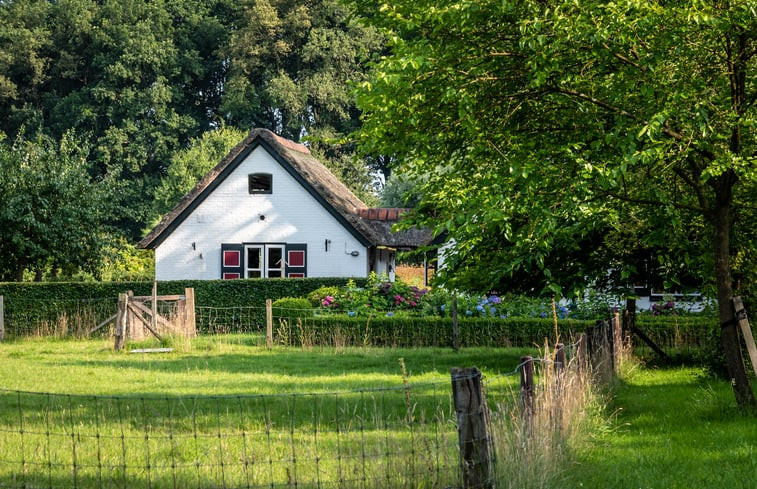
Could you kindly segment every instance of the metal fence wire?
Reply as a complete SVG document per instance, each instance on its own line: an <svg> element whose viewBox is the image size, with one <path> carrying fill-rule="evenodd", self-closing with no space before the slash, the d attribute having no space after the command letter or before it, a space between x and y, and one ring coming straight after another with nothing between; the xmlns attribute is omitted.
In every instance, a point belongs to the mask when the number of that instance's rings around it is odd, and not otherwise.
<svg viewBox="0 0 757 489"><path fill-rule="evenodd" d="M370 390L309 394L256 395L191 397L88 396L0 390L0 488L29 489L98 488L262 488L285 487L320 488L453 487L459 485L460 469L455 416L448 383L429 383Z"/></svg>

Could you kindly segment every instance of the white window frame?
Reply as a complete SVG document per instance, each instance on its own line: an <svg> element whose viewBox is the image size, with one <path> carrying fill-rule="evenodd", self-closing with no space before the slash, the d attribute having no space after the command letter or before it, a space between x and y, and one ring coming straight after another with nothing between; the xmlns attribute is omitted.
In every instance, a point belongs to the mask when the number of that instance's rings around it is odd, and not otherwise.
<svg viewBox="0 0 757 489"><path fill-rule="evenodd" d="M245 268L244 266L245 278L284 278L285 276L285 244L245 244L244 249ZM257 249L260 254L260 258L259 267L251 268L249 261L249 254L252 249ZM279 249L281 258L278 264L274 263L269 263L270 259L269 252L275 249ZM251 272L257 272L259 275L251 277ZM279 272L278 274L274 273L274 277L271 277L271 272Z"/></svg>

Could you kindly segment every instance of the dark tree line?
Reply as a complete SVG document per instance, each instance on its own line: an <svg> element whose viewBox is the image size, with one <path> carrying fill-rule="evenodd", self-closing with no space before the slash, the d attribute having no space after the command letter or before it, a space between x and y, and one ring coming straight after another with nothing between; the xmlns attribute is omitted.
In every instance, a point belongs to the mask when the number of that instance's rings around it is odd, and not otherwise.
<svg viewBox="0 0 757 489"><path fill-rule="evenodd" d="M55 172L63 139L82 152L76 168L89 176L91 187L107 191L68 194L71 205L100 198L96 222L80 222L91 236L90 254L99 254L98 243L117 233L134 242L171 205L169 197L193 184L192 179L205 170L208 162L187 163L182 155L214 138L217 128L238 128L242 133L254 127L265 127L294 140L309 138L312 146L357 193L369 194L372 181L368 160L357 161L345 137L360 124L351 92L351 83L364 79L365 63L384 43L377 30L355 23L349 11L336 0L182 0L160 1L130 0L13 0L0 3L0 133L4 134L3 166L19 168L17 158L36 159L32 167L21 172ZM6 254L2 278L19 277L19 270L54 266L53 254L38 253L39 259L20 259L21 251ZM31 231L12 236L6 227L0 245L17 251L35 240ZM5 190L4 211L10 219L23 220L22 209L8 206L13 198ZM27 193L45 191L42 185L25 188ZM224 149L229 132L218 136ZM165 189L174 187L174 194L166 195Z"/></svg>

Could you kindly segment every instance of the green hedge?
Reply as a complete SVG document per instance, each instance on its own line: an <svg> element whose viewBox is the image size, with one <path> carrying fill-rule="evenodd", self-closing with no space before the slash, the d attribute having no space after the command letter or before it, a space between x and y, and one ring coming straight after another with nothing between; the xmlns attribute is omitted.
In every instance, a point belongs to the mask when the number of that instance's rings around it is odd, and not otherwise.
<svg viewBox="0 0 757 489"><path fill-rule="evenodd" d="M274 317L274 342L290 346L342 346L445 347L453 346L452 319L437 317L349 317L341 315L301 318L303 317ZM554 322L550 319L514 318L502 319L480 318L461 318L459 322L459 347L488 346L543 346L546 339L554 340ZM559 320L559 332L564 343L569 343L576 333L584 332L587 327L594 325L595 321Z"/></svg>
<svg viewBox="0 0 757 489"><path fill-rule="evenodd" d="M705 316L660 316L638 315L636 319L636 326L657 345L662 348L699 348L709 346L713 337L719 335L720 330L717 318ZM642 345L641 340L635 339L634 343Z"/></svg>
<svg viewBox="0 0 757 489"><path fill-rule="evenodd" d="M4 298L6 335L11 336L20 336L32 334L53 335L80 334L116 312L118 294L131 290L136 295L151 295L153 282L78 282L74 283L54 282L50 283L0 283L0 293ZM158 282L158 295L183 294L185 288L194 287L196 308L264 307L266 299L278 299L284 297L303 297L319 287L346 285L348 278L306 278L302 279L264 279L204 281L194 280ZM364 285L365 279L352 279L359 285ZM201 331L206 326L198 324ZM264 317L264 311L256 321Z"/></svg>
<svg viewBox="0 0 757 489"><path fill-rule="evenodd" d="M336 315L319 316L314 318L299 318L296 310L288 317L275 317L274 324L278 343L292 346L329 345L356 345L414 347L429 346L452 346L452 318L430 317L394 317L380 316L371 318ZM552 319L526 318L461 318L459 322L460 336L460 346L542 346L546 338L554 339L554 324ZM708 317L679 317L648 316L637 318L637 326L662 348L677 349L700 349L710 347L718 330L716 320ZM564 343L569 343L580 333L595 325L597 321L563 319L558 321L558 331ZM644 346L640 340L634 339L635 345Z"/></svg>

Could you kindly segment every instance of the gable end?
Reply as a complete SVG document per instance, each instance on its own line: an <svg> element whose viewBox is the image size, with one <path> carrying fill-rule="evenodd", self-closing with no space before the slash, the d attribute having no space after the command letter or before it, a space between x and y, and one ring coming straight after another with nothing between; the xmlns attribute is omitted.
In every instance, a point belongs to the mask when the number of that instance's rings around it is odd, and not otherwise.
<svg viewBox="0 0 757 489"><path fill-rule="evenodd" d="M197 208L229 175L235 171L238 167L255 149L262 146L275 161L283 168L325 209L354 237L364 246L372 246L372 241L344 216L344 212L349 213L357 210L346 209L341 212L337 209L278 151L264 138L259 133L249 142L239 143L244 146L225 167L223 161L219 163L220 171L208 182L203 182L208 176L204 177L190 193L185 196L175 209L164 216L163 221L138 244L138 248L156 248L186 219L194 212ZM283 144L285 150L297 151L297 150ZM191 199L182 210L181 207L186 199ZM191 197L202 185L206 186L195 195ZM271 132L272 137L279 139ZM236 149L231 151L230 156ZM173 213L179 211L177 215Z"/></svg>

